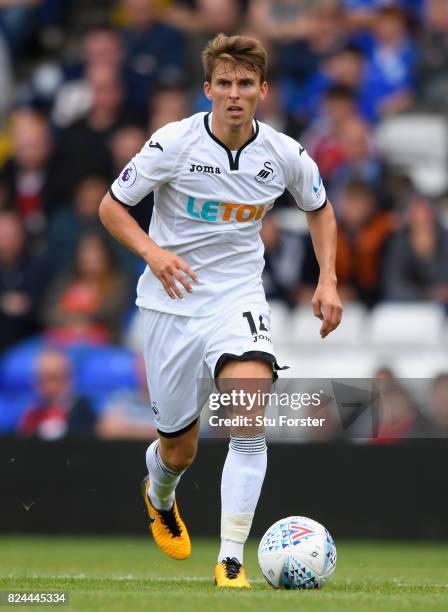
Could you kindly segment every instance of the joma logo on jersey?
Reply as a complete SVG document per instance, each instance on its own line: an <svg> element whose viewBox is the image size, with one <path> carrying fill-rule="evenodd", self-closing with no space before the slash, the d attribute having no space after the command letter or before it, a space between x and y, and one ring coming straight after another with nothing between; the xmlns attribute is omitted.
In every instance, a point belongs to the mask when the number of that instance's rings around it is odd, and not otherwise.
<svg viewBox="0 0 448 612"><path fill-rule="evenodd" d="M191 162L189 171L192 173L194 172L205 173L217 174L221 174L221 170L219 167L215 167L207 165L193 164Z"/></svg>
<svg viewBox="0 0 448 612"><path fill-rule="evenodd" d="M187 211L190 216L197 219L202 219L207 221L216 222L220 221L225 222L236 221L242 223L250 221L258 221L263 217L268 207L263 204L256 205L250 204L242 204L213 201L198 201L194 198L190 196L187 203Z"/></svg>

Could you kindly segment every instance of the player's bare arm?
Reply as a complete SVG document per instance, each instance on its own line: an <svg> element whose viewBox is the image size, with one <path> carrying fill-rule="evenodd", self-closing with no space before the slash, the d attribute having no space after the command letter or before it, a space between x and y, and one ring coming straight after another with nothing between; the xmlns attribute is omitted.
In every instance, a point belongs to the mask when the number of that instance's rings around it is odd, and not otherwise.
<svg viewBox="0 0 448 612"><path fill-rule="evenodd" d="M191 294L192 288L185 274L189 276L193 281L197 283L197 276L180 256L158 246L138 224L127 211L124 206L117 202L107 193L100 204L99 215L103 224L113 237L124 246L145 260L152 272L162 284L167 294L173 299L177 297L182 299L183 295L176 283L175 279Z"/></svg>
<svg viewBox="0 0 448 612"><path fill-rule="evenodd" d="M337 235L335 215L331 203L327 200L327 205L318 211L306 213L307 219L315 253L319 264L320 271L319 280L312 301L312 307L315 316L322 320L320 334L323 339L339 326L342 316L342 306L337 291L337 281L335 267Z"/></svg>

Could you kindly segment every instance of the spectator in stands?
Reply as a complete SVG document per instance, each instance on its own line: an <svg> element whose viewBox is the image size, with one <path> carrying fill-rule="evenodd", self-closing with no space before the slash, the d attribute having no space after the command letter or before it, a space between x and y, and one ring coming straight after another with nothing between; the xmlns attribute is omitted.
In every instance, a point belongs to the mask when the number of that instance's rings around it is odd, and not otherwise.
<svg viewBox="0 0 448 612"><path fill-rule="evenodd" d="M429 403L429 414L432 426L431 433L431 437L447 437L448 433L448 372L444 372L437 375L432 382L430 402Z"/></svg>
<svg viewBox="0 0 448 612"><path fill-rule="evenodd" d="M6 210L10 208L11 208L10 203L8 190L6 185L0 181L0 211Z"/></svg>
<svg viewBox="0 0 448 612"><path fill-rule="evenodd" d="M332 87L343 87L352 91L356 101L357 111L366 119L370 120L372 113L372 106L368 91L365 85L365 77L366 61L365 54L360 47L353 44L346 44L336 51L319 64L309 77L294 103L297 112L302 113L310 118L319 119L321 113L325 93Z"/></svg>
<svg viewBox="0 0 448 612"><path fill-rule="evenodd" d="M376 388L382 390L386 390L393 387L398 384L395 373L390 367L386 365L382 365L377 368L374 373L373 378L376 384Z"/></svg>
<svg viewBox="0 0 448 612"><path fill-rule="evenodd" d="M281 97L279 87L275 81L269 83L269 94L257 108L257 119L269 125L279 131L296 135L297 131L293 125L288 124L288 118L282 110L281 103Z"/></svg>
<svg viewBox="0 0 448 612"><path fill-rule="evenodd" d="M293 231L280 230L274 214L269 214L264 219L260 235L265 247L265 267L263 271L263 283L267 298L282 301L291 307L296 303L299 286L301 268L303 257L303 242L302 237Z"/></svg>
<svg viewBox="0 0 448 612"><path fill-rule="evenodd" d="M401 8L403 15L413 20L421 18L424 4L428 0L341 0L342 7L346 11L345 18L345 22L347 27L356 32L371 27L375 20L377 10L385 5L393 5Z"/></svg>
<svg viewBox="0 0 448 612"><path fill-rule="evenodd" d="M446 102L448 95L448 3L444 0L425 0L425 25L419 43L419 56L417 68L417 73L419 85L418 92L423 101L431 107L444 112L446 108Z"/></svg>
<svg viewBox="0 0 448 612"><path fill-rule="evenodd" d="M365 183L375 192L378 204L384 205L383 180L385 172L384 166L374 150L370 130L368 124L358 117L354 116L339 124L338 137L342 155L341 163L335 166L333 173L329 176L328 188L335 203L336 211L338 206L338 194L351 180L357 180Z"/></svg>
<svg viewBox="0 0 448 612"><path fill-rule="evenodd" d="M142 260L130 252L110 237L100 222L98 215L99 204L108 188L108 182L104 177L92 175L82 180L77 186L74 201L72 208L67 208L56 217L50 227L48 243L48 260L56 263L55 272L60 272L67 268L75 257L76 250L82 237L90 233L98 233L102 235L112 249L115 259L124 273L133 275L137 280L142 271ZM152 209L148 202L151 198L145 197L139 205L134 207L130 212L135 218L139 214L149 216ZM117 142L125 148L130 148L123 133ZM141 132L141 128L123 128L123 132L136 130L136 136ZM134 155L136 151L128 157L126 162ZM131 136L130 141L135 144L135 140ZM120 129L116 136L120 136Z"/></svg>
<svg viewBox="0 0 448 612"><path fill-rule="evenodd" d="M323 0L322 2L310 3L310 13L314 21L314 27L307 41L298 45L295 53L289 53L280 60L289 67L291 77L296 72L295 80L298 86L297 93L302 102L309 117L315 117L319 109L312 104L316 103L315 97L319 92L319 85L324 88L321 93L332 84L349 86L357 93L359 76L358 74L363 66L363 58L356 48L353 52L348 46L347 34L343 27L341 20L342 13L337 2ZM302 79L292 65L305 65L302 69ZM313 88L316 84L318 88L317 93ZM319 80L321 73L323 78ZM286 108L291 109L290 104ZM330 78L327 82L325 77Z"/></svg>
<svg viewBox="0 0 448 612"><path fill-rule="evenodd" d="M378 119L387 115L394 114L409 108L414 96L414 75L416 55L415 45L408 33L405 15L397 6L384 6L378 10L373 26L373 46L368 63L365 81L373 108L373 120Z"/></svg>
<svg viewBox="0 0 448 612"><path fill-rule="evenodd" d="M11 155L0 171L0 183L7 192L7 198L14 209L19 213L25 224L27 231L34 236L41 236L44 232L48 217L57 206L57 178L54 172L54 162L52 156L52 143L48 123L44 117L31 110L16 110L11 117Z"/></svg>
<svg viewBox="0 0 448 612"><path fill-rule="evenodd" d="M84 36L82 42L81 60L82 60L81 72L85 74L86 68L108 65L118 72L122 69L124 60L124 51L119 33L114 29L103 26L101 27L92 27Z"/></svg>
<svg viewBox="0 0 448 612"><path fill-rule="evenodd" d="M60 128L66 128L76 121L81 119L87 115L92 104L92 93L88 75L95 75L103 66L108 67L113 74L123 75L124 51L120 35L117 31L105 27L93 28L83 36L80 60L75 64L70 64L63 67L66 74L66 82L60 87L54 102L52 117L53 123Z"/></svg>
<svg viewBox="0 0 448 612"><path fill-rule="evenodd" d="M144 146L147 136L145 130L138 126L132 125L125 125L115 132L111 140L111 150L113 158L113 167L115 176L119 174L127 164L130 159Z"/></svg>
<svg viewBox="0 0 448 612"><path fill-rule="evenodd" d="M420 411L414 396L395 375L389 367L379 367L375 374L376 383L375 389L378 393L379 421L377 434L372 441L376 443L390 443L397 442L401 439L424 438L431 432L430 422Z"/></svg>
<svg viewBox="0 0 448 612"><path fill-rule="evenodd" d="M149 134L153 134L157 130L168 123L175 121L179 121L189 114L189 106L186 92L181 87L160 87L151 100L149 112Z"/></svg>
<svg viewBox="0 0 448 612"><path fill-rule="evenodd" d="M168 22L164 23L159 19L159 10L154 0L122 0L126 24L122 32L122 38L125 50L125 62L128 78L127 82L132 105L142 112L146 111L150 99L154 92L156 83L177 83L183 74L185 51L185 43L183 35Z"/></svg>
<svg viewBox="0 0 448 612"><path fill-rule="evenodd" d="M15 211L0 211L0 352L39 330L38 329L37 314L37 302L45 283L47 275L42 258L30 255L22 221Z"/></svg>
<svg viewBox="0 0 448 612"><path fill-rule="evenodd" d="M403 439L411 439L417 437L423 437L428 432L428 425L426 421L420 413L417 406L407 391L400 384L396 384L380 389L379 404L380 404L379 413L380 418L378 431L376 437L372 438L372 442L376 444L385 444L396 443Z"/></svg>
<svg viewBox="0 0 448 612"><path fill-rule="evenodd" d="M309 9L311 4L306 0L251 0L249 4L248 13L248 21L253 30L255 35L259 37L265 43L272 41L285 44L299 40L308 38L315 32L316 26L315 20Z"/></svg>
<svg viewBox="0 0 448 612"><path fill-rule="evenodd" d="M190 86L202 86L203 80L203 73L197 69L197 60L206 44L206 42L220 32L228 34L237 32L241 23L241 13L239 0L196 0L192 3L181 0L175 0L168 9L163 17L165 23L175 27L186 35L183 48L185 59L185 71L188 76L188 82Z"/></svg>
<svg viewBox="0 0 448 612"><path fill-rule="evenodd" d="M7 0L0 4L0 31L4 32L11 50L16 56L21 52L29 34L31 29L33 16L35 12L35 7L42 3L42 0Z"/></svg>
<svg viewBox="0 0 448 612"><path fill-rule="evenodd" d="M403 438L425 438L430 430L428 420L423 416L410 392L404 386L405 381L400 381L389 366L379 366L374 373L375 384L374 389L378 395L378 399L375 405L378 409L378 430L374 435L373 442L382 444L396 442Z"/></svg>
<svg viewBox="0 0 448 612"><path fill-rule="evenodd" d="M405 171L400 172L395 167L393 172L388 172L386 167L383 188L385 196L387 199L388 207L393 210L397 221L396 229L403 227L407 222L409 203L415 196L415 188L413 180Z"/></svg>
<svg viewBox="0 0 448 612"><path fill-rule="evenodd" d="M322 112L311 124L303 135L302 140L310 155L317 162L321 175L325 181L330 180L337 170L343 163L345 155L342 140L345 125L357 117L356 103L353 90L343 85L333 85L323 94Z"/></svg>
<svg viewBox="0 0 448 612"><path fill-rule="evenodd" d="M77 183L85 177L94 174L98 174L112 178L113 174L112 161L110 149L110 141L117 130L130 123L142 122L141 118L134 116L125 106L124 85L119 75L113 67L105 65L98 65L89 69L87 77L92 96L91 106L86 117L77 121L66 129L61 131L56 152L59 183L64 193L66 202L70 200Z"/></svg>
<svg viewBox="0 0 448 612"><path fill-rule="evenodd" d="M309 45L312 52L316 57L320 63L342 48L347 42L347 36L343 27L342 14L340 7L339 0L319 0L316 2L310 2L310 14L312 19L314 19L314 28L309 39Z"/></svg>
<svg viewBox="0 0 448 612"><path fill-rule="evenodd" d="M238 28L239 22L241 16L239 3L232 0L197 0L193 3L180 0L175 0L172 7L165 13L165 19L183 31L192 34L203 34L208 36L212 36L218 32L222 31L227 34Z"/></svg>
<svg viewBox="0 0 448 612"><path fill-rule="evenodd" d="M310 2L302 0L251 0L248 9L248 25L253 31L253 35L263 41L268 51L273 69L278 78L285 108L289 115L298 115L297 105L301 98L305 82L314 74L323 58L333 51L342 30L337 28L338 14L334 3Z"/></svg>
<svg viewBox="0 0 448 612"><path fill-rule="evenodd" d="M340 205L340 217L338 227L338 245L336 269L339 284L348 301L352 299L360 301L369 307L374 305L381 297L381 273L385 248L394 227L394 219L392 213L379 210L375 196L375 192L365 183L353 178L345 187Z"/></svg>
<svg viewBox="0 0 448 612"><path fill-rule="evenodd" d="M102 233L103 229L98 217L99 204L108 186L108 179L97 175L91 175L81 180L77 185L72 206L65 207L55 213L54 217L50 222L48 232L48 263L53 266L53 273L59 273L69 266L74 258L77 247L82 236L88 233L97 231Z"/></svg>
<svg viewBox="0 0 448 612"><path fill-rule="evenodd" d="M392 213L378 210L374 192L364 183L354 179L346 185L340 203L338 227L338 247L336 261L336 272L338 280L338 290L344 302L360 301L370 308L381 298L381 273L385 248L394 227L394 218ZM311 241L308 237L304 259L303 280L306 285L311 285L318 274L317 263L312 254ZM302 289L301 301L307 303L310 299L310 288Z"/></svg>
<svg viewBox="0 0 448 612"><path fill-rule="evenodd" d="M345 12L345 25L351 32L358 33L370 27L374 21L375 15L375 10L378 6L379 0L341 0L341 5Z"/></svg>
<svg viewBox="0 0 448 612"><path fill-rule="evenodd" d="M136 126L129 125L123 127L116 132L112 138L111 143L111 150L113 158L114 174L117 177L136 153L144 146L147 139L147 135L143 129ZM144 231L148 230L153 208L153 194L151 191L138 205L128 208L129 212L137 221ZM130 267L134 273L139 275L143 271L141 267L144 262L132 254L129 250L122 247L113 239L115 249L119 248L119 252L120 258L128 268ZM154 101L158 99L158 94L155 94Z"/></svg>
<svg viewBox="0 0 448 612"><path fill-rule="evenodd" d="M406 381L402 381L397 378L394 371L388 366L380 366L375 370L373 391L376 395L374 410L378 409L378 431L374 433L375 442L380 443L398 441L398 438L409 437L421 438L427 436L430 431L429 421L419 410L415 400L415 393L409 392L405 389ZM375 420L370 424L375 426Z"/></svg>
<svg viewBox="0 0 448 612"><path fill-rule="evenodd" d="M146 372L142 355L137 355L136 360L139 384L139 389L134 391L123 391L117 392L111 397L102 411L97 424L96 431L99 438L112 439L139 439L150 440L157 437L157 431L153 423L151 408L151 402L146 379Z"/></svg>
<svg viewBox="0 0 448 612"><path fill-rule="evenodd" d="M409 206L408 218L405 227L394 235L389 248L384 267L384 293L386 299L396 301L435 301L448 307L448 232L440 223L432 205L422 197L414 197Z"/></svg>
<svg viewBox="0 0 448 612"><path fill-rule="evenodd" d="M73 269L58 276L48 291L42 311L42 316L49 336L64 342L71 342L80 340L103 343L119 340L124 316L129 303L131 293L128 280L118 267L110 244L102 234L92 233L84 236L80 241L76 250Z"/></svg>
<svg viewBox="0 0 448 612"><path fill-rule="evenodd" d="M38 399L25 412L18 426L17 433L25 437L36 437L46 440L53 440L68 436L88 436L94 433L96 416L87 399L74 394L71 366L66 355L56 350L45 349L38 357L36 367L36 391Z"/></svg>

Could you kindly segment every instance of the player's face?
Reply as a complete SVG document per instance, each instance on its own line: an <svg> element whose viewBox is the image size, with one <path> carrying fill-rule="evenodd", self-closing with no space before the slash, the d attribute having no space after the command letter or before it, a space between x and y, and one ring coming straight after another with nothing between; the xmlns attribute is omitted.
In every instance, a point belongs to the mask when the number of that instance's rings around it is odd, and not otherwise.
<svg viewBox="0 0 448 612"><path fill-rule="evenodd" d="M226 127L236 128L241 127L252 121L258 104L266 96L268 87L266 82L261 82L259 74L246 68L239 64L233 65L225 61L221 61L216 65L210 82L205 82L204 87L205 94L212 102L213 118Z"/></svg>

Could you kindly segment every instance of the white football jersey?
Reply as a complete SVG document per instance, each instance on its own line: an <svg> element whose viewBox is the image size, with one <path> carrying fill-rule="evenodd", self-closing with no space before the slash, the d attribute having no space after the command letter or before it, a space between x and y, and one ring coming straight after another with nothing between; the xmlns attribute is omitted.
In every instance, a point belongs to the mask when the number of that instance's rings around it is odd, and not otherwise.
<svg viewBox="0 0 448 612"><path fill-rule="evenodd" d="M212 113L199 113L181 121L168 124L157 131L125 168L112 185L110 192L114 199L127 206L137 205L149 192L154 191L154 210L148 234L156 243L182 257L198 275L198 284L192 283L193 292L189 294L182 288L184 299L170 299L160 282L147 267L140 278L137 289L137 306L185 316L206 316L226 307L226 304L244 304L247 300L264 302L265 298L261 277L264 264L264 248L259 235L262 219L285 189L289 190L302 210L314 212L326 204L326 194L317 166L299 143L254 119L254 135L237 151L231 152L211 131Z"/></svg>

